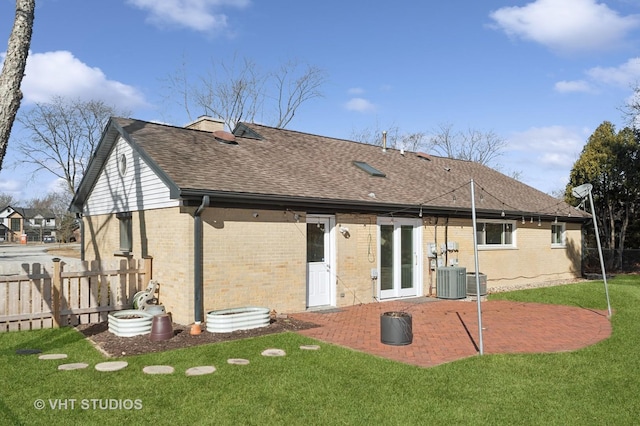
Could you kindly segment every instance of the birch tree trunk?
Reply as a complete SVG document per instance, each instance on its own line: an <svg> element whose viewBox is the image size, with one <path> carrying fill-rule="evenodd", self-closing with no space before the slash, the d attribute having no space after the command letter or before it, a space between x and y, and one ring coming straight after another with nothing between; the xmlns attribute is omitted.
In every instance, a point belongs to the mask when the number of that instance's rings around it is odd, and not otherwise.
<svg viewBox="0 0 640 426"><path fill-rule="evenodd" d="M0 171L4 159L11 131L22 97L22 93L20 89L21 82L24 75L32 34L34 18L35 0L16 0L16 13L13 28L8 41L8 47L0 77Z"/></svg>

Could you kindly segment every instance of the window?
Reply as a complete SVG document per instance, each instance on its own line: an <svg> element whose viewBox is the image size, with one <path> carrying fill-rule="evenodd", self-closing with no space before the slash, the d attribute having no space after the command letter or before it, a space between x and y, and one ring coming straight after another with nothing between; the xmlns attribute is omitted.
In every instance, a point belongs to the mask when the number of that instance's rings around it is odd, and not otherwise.
<svg viewBox="0 0 640 426"><path fill-rule="evenodd" d="M20 218L11 218L11 231L17 232L21 231L21 222Z"/></svg>
<svg viewBox="0 0 640 426"><path fill-rule="evenodd" d="M377 177L386 177L386 174L365 162L359 161L353 161L353 165L368 173L369 175Z"/></svg>
<svg viewBox="0 0 640 426"><path fill-rule="evenodd" d="M551 245L554 247L564 247L566 242L565 237L565 231L566 227L564 223L552 223L551 228Z"/></svg>
<svg viewBox="0 0 640 426"><path fill-rule="evenodd" d="M117 213L116 216L119 221L119 239L120 243L119 252L123 254L129 254L132 250L132 217L131 212L127 212L123 213Z"/></svg>
<svg viewBox="0 0 640 426"><path fill-rule="evenodd" d="M118 168L120 175L124 177L126 175L127 171L127 159L126 154L122 153L119 157L118 160Z"/></svg>
<svg viewBox="0 0 640 426"><path fill-rule="evenodd" d="M515 237L514 232L515 226L515 222L511 221L484 221L482 222L477 222L477 242L479 246L492 247L515 247Z"/></svg>

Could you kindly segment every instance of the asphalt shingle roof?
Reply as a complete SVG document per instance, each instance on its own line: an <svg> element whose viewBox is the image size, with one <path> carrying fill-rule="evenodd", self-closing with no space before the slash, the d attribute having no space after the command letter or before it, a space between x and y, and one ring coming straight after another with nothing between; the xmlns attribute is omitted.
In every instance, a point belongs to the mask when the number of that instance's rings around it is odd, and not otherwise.
<svg viewBox="0 0 640 426"><path fill-rule="evenodd" d="M227 144L215 139L212 133L123 118L113 118L114 122L123 129L126 137L175 183L181 192L205 192L234 194L245 197L310 199L329 204L380 207L403 209L422 206L426 209L468 213L471 208L470 181L475 182L476 206L478 212L505 211L510 217L536 215L581 218L589 216L546 194L481 164L466 161L434 156L423 156L388 148L384 153L381 147L339 139L246 123L239 125L260 135L260 139L236 135L236 144ZM385 173L386 177L372 176L354 165L353 161L362 161Z"/></svg>

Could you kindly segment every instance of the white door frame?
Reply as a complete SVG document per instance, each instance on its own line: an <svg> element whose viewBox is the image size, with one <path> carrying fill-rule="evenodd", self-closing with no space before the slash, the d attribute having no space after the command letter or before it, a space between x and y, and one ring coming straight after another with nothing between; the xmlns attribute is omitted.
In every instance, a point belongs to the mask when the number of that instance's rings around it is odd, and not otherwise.
<svg viewBox="0 0 640 426"><path fill-rule="evenodd" d="M421 219L378 217L377 222L378 227L377 234L377 260L378 276L377 291L379 299L389 299L407 297L423 296L423 272L422 223ZM394 225L394 230L393 234L394 242L394 268L393 277L394 284L392 290L381 290L381 229L380 225ZM401 240L400 227L404 225L408 225L413 226L412 239L413 237L413 265L414 265L412 277L413 281L413 287L409 289L404 289L400 288L401 269L396 266L401 264L399 245Z"/></svg>
<svg viewBox="0 0 640 426"><path fill-rule="evenodd" d="M328 268L329 288L329 306L336 306L336 278L337 280L336 267L337 262L336 253L336 221L334 215L309 214L306 218L306 223L325 223L328 227L328 242L325 238L325 254L328 250L328 257L325 255L325 262ZM307 271L306 284L306 301L307 307L315 307L309 304L309 290L308 273Z"/></svg>

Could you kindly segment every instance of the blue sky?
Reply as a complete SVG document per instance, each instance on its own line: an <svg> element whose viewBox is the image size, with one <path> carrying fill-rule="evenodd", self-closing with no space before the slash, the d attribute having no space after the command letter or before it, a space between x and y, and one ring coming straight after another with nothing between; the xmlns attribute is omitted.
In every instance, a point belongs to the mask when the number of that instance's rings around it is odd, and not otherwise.
<svg viewBox="0 0 640 426"><path fill-rule="evenodd" d="M166 99L166 78L185 63L190 75L204 75L213 60L231 61L233 57L248 57L266 71L294 58L324 69L328 78L323 97L304 105L287 128L344 139L365 128L399 127L400 131L433 133L441 124L449 123L457 130L493 131L509 143L498 163L504 172L520 171L522 181L547 193L564 188L571 168L591 133L606 119L621 127L625 125L621 109L640 79L640 0L575 0L391 1L208 0L37 0L34 34L23 87L25 109L59 94L70 98L99 99L129 111L134 118L183 125L190 121L183 107ZM0 173L0 191L24 199L43 195L55 185L52 176L35 175L25 166L10 168L17 158L10 142L4 168ZM0 0L0 40L8 40L15 12L14 0ZM12 133L12 140L25 136L17 125Z"/></svg>

